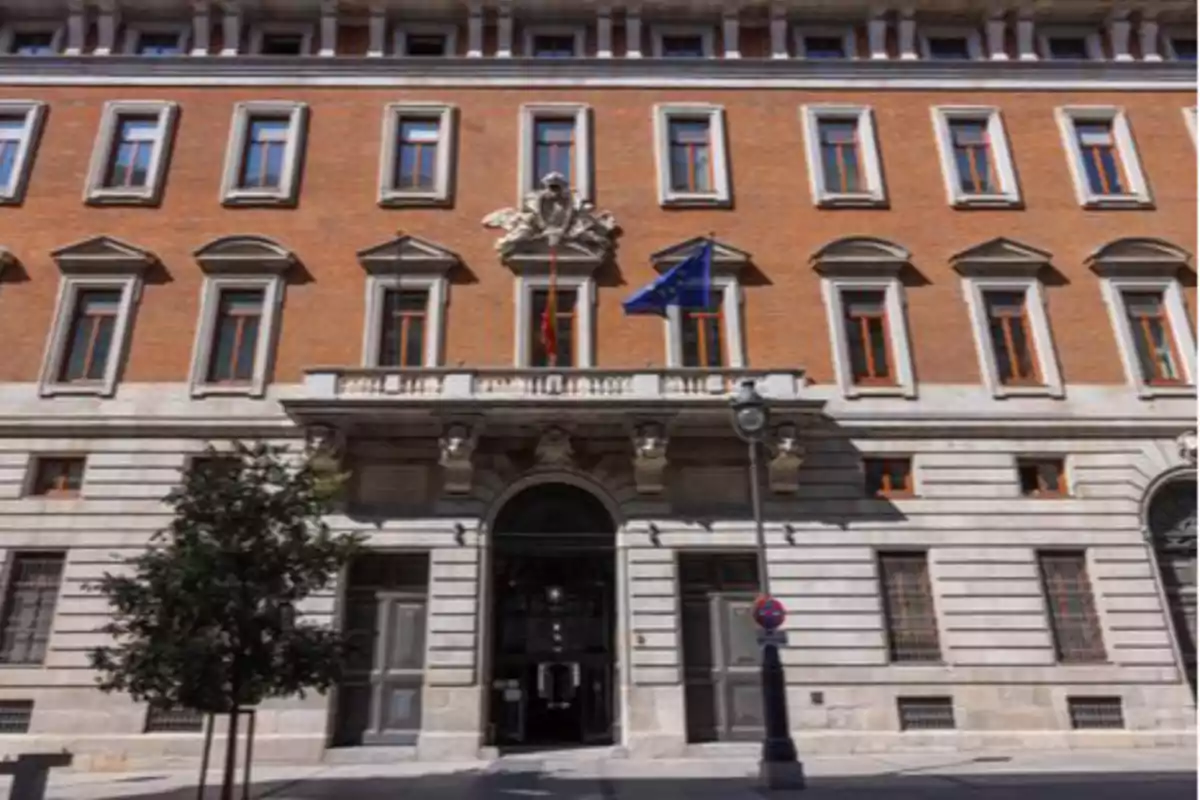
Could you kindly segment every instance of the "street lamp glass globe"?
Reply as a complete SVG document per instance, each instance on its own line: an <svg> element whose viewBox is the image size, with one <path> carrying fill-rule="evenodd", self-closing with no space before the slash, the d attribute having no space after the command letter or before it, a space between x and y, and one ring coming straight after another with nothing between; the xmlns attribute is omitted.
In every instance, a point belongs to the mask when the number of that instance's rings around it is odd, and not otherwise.
<svg viewBox="0 0 1200 800"><path fill-rule="evenodd" d="M744 432L750 434L754 434L759 432L765 427L766 421L766 411L760 406L746 406L736 410L736 419L738 427Z"/></svg>

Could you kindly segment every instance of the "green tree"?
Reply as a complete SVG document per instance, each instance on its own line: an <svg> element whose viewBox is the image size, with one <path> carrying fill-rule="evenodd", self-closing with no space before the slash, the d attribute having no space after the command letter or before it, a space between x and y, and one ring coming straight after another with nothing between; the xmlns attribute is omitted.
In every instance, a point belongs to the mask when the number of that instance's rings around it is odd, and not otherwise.
<svg viewBox="0 0 1200 800"><path fill-rule="evenodd" d="M279 447L238 444L231 453L208 452L188 469L181 485L165 498L175 514L168 528L155 534L148 549L132 561L132 574L106 574L96 585L112 606L112 621L102 629L114 637L114 645L95 649L90 656L101 690L127 692L136 700L230 717L221 800L232 800L239 710L271 697L304 695L306 688L324 692L338 680L348 645L341 632L300 619L296 607L304 598L331 585L361 541L354 535L334 535L323 520L343 477L332 473L328 459L310 456L298 462Z"/></svg>

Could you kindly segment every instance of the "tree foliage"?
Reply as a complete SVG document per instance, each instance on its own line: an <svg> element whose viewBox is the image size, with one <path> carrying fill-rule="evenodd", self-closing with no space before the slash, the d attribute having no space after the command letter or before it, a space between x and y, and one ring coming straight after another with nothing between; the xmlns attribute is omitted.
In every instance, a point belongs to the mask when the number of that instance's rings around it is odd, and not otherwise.
<svg viewBox="0 0 1200 800"><path fill-rule="evenodd" d="M134 699L209 713L226 713L276 696L303 695L306 689L326 690L338 680L348 645L340 632L301 619L296 606L308 596L330 587L360 542L354 535L333 535L323 519L339 479L315 459L295 460L278 447L237 444L231 454L210 450L186 472L183 483L166 498L175 515L169 527L154 535L149 549L131 561L132 574L106 574L96 585L112 604L112 621L102 629L115 637L115 643L90 653L102 690L128 692Z"/></svg>

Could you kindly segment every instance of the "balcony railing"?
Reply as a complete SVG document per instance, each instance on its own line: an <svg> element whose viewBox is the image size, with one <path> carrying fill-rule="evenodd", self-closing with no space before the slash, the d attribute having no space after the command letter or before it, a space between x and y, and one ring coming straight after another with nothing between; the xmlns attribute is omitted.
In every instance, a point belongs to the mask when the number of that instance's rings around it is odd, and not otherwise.
<svg viewBox="0 0 1200 800"><path fill-rule="evenodd" d="M771 371L743 369L695 369L629 370L529 368L459 369L320 368L307 372L305 401L373 401L420 404L442 401L558 403L585 402L648 402L679 403L725 401L741 381L753 377L761 394L775 401L798 401L804 399L805 376L802 371Z"/></svg>

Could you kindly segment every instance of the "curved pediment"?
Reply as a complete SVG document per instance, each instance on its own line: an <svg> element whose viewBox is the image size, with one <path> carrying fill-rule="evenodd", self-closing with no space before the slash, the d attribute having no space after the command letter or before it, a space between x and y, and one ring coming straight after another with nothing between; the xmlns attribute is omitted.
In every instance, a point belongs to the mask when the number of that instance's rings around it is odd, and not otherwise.
<svg viewBox="0 0 1200 800"><path fill-rule="evenodd" d="M457 254L435 243L410 235L401 235L393 239L358 252L357 257L364 269L371 274L444 274L462 261Z"/></svg>
<svg viewBox="0 0 1200 800"><path fill-rule="evenodd" d="M712 268L714 272L729 274L737 274L752 261L749 253L717 239L711 239L713 245ZM697 236L655 252L649 257L657 271L664 272L691 256L710 238L703 236Z"/></svg>
<svg viewBox="0 0 1200 800"><path fill-rule="evenodd" d="M1088 267L1101 274L1125 273L1133 275L1173 273L1190 265L1192 256L1188 251L1162 239L1150 237L1127 237L1112 241L1098 248L1087 259Z"/></svg>
<svg viewBox="0 0 1200 800"><path fill-rule="evenodd" d="M950 257L951 266L960 274L975 276L1010 276L1016 274L1034 276L1043 268L1049 265L1051 260L1050 254L1030 245L1004 237L997 237L983 243L963 250Z"/></svg>
<svg viewBox="0 0 1200 800"><path fill-rule="evenodd" d="M910 262L911 254L907 249L886 239L862 236L842 238L829 243L816 252L812 258L814 268L823 274L842 273L856 275L894 275Z"/></svg>
<svg viewBox="0 0 1200 800"><path fill-rule="evenodd" d="M133 273L140 274L159 261L153 253L113 237L102 235L86 239L53 251L51 255L63 273Z"/></svg>
<svg viewBox="0 0 1200 800"><path fill-rule="evenodd" d="M206 273L264 273L281 274L297 261L296 255L289 250L268 237L253 235L237 235L218 238L195 251L194 256Z"/></svg>

